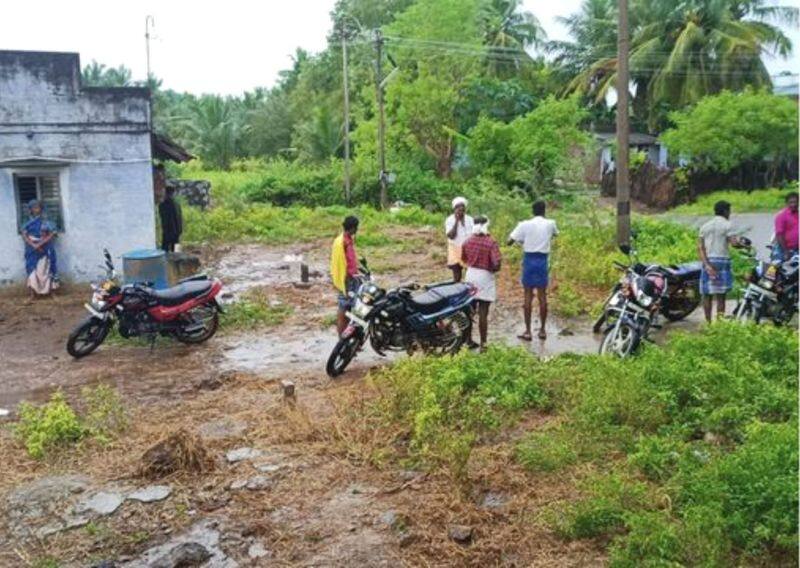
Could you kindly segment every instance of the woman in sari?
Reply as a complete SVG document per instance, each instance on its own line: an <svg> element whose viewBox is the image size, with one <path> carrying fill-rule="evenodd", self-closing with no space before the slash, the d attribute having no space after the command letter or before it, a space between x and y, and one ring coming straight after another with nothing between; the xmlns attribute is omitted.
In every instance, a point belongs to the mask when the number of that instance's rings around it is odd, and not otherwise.
<svg viewBox="0 0 800 568"><path fill-rule="evenodd" d="M56 255L53 239L57 236L54 227L43 218L43 211L41 203L33 199L28 205L31 217L22 228L22 237L25 242L25 258L27 278L27 285L31 292L31 297L50 294L58 285Z"/></svg>

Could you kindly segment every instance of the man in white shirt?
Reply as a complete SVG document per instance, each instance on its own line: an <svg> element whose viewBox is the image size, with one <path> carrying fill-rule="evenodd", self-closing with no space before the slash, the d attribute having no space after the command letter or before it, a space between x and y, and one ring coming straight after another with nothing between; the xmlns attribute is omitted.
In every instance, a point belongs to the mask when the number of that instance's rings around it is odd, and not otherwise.
<svg viewBox="0 0 800 568"><path fill-rule="evenodd" d="M535 289L539 305L540 327L538 334L540 340L546 339L545 327L547 315L548 260L552 239L558 232L555 221L544 217L546 206L544 201L538 200L533 205L533 218L518 224L511 234L508 241L509 246L515 243L521 244L524 252L521 282L524 288L525 296L523 313L524 313L525 332L517 337L525 341L532 341L531 324L533 294Z"/></svg>
<svg viewBox="0 0 800 568"><path fill-rule="evenodd" d="M700 290L703 297L704 314L707 322L712 320L712 298L716 299L717 311L717 318L724 316L726 296L733 286L733 277L729 249L729 245L738 246L740 242L729 219L731 210L731 204L725 201L715 203L714 210L715 216L700 228L698 242L698 250L700 259L703 265L700 283Z"/></svg>
<svg viewBox="0 0 800 568"><path fill-rule="evenodd" d="M463 244L472 234L474 224L473 217L466 215L467 201L464 197L456 197L452 202L453 214L447 217L445 224L445 230L448 241L448 247L447 266L451 269L454 282L460 282L463 274L462 249Z"/></svg>

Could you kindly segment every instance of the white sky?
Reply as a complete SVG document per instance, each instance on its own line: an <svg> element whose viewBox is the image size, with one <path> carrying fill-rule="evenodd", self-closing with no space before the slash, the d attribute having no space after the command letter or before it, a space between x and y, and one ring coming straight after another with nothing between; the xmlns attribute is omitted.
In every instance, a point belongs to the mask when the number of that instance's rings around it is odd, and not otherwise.
<svg viewBox="0 0 800 568"><path fill-rule="evenodd" d="M324 49L334 0L228 0L224 1L176 0L143 0L122 2L91 0L17 0L2 3L3 28L0 37L0 49L80 52L82 65L94 59L111 67L123 64L132 69L136 80L146 76L144 31L146 14L154 15L155 21L151 46L151 65L153 73L162 79L165 87L181 91L235 94L261 86L272 86L280 70L291 66L290 57L298 46L314 52ZM577 11L581 0L524 0L523 5L538 17L551 39L565 39L565 31L553 18ZM798 66L796 56L793 61L767 62L772 73L789 69L796 73ZM792 30L790 34L800 53L800 32Z"/></svg>

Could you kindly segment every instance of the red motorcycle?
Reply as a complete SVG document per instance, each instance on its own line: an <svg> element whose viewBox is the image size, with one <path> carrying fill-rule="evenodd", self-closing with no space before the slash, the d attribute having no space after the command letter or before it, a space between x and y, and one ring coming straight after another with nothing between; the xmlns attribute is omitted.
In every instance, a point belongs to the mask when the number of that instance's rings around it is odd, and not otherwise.
<svg viewBox="0 0 800 568"><path fill-rule="evenodd" d="M67 351L73 357L80 358L89 354L102 344L116 321L120 335L125 338L141 336L149 338L152 345L157 335L169 336L188 344L199 344L211 338L217 330L222 309L215 299L222 287L221 281L203 275L184 279L173 287L161 290L152 289L148 283L121 285L117 277L110 254L104 250L106 278L101 284L92 284L93 294L91 303L84 305L91 315L73 330L67 341Z"/></svg>

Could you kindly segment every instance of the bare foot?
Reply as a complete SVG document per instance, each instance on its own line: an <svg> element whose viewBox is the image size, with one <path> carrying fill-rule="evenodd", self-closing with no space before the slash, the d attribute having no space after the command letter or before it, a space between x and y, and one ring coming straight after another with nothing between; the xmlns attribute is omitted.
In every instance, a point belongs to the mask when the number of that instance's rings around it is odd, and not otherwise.
<svg viewBox="0 0 800 568"><path fill-rule="evenodd" d="M547 336L546 331L543 329L541 329L538 333L538 338L541 340L546 340Z"/></svg>
<svg viewBox="0 0 800 568"><path fill-rule="evenodd" d="M528 341L528 342L532 341L532 337L530 333L529 332L525 332L525 333L518 335L517 338L524 341Z"/></svg>

